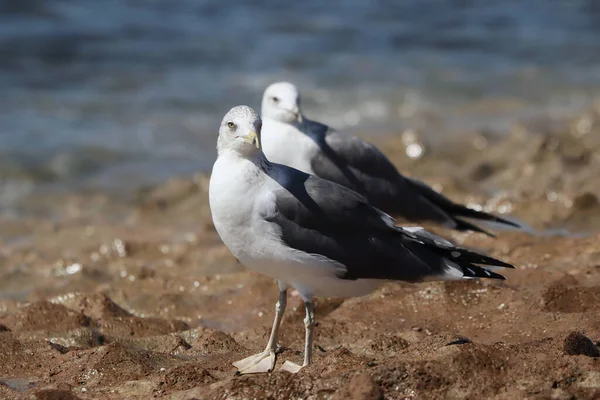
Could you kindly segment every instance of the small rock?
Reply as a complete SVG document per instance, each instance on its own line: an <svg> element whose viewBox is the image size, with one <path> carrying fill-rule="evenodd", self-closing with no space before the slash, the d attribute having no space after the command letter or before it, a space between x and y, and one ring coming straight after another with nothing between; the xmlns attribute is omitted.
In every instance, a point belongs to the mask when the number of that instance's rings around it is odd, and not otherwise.
<svg viewBox="0 0 600 400"><path fill-rule="evenodd" d="M469 339L467 338L459 338L459 339L452 341L446 344L446 346L455 345L459 345L471 343L473 342Z"/></svg>
<svg viewBox="0 0 600 400"><path fill-rule="evenodd" d="M48 341L49 344L51 348L57 351L61 354L65 354L69 352L69 348L58 343L55 343L51 341Z"/></svg>
<svg viewBox="0 0 600 400"><path fill-rule="evenodd" d="M384 398L382 390L375 380L369 375L364 373L360 373L352 377L347 387L335 393L333 397L334 400L383 400Z"/></svg>
<svg viewBox="0 0 600 400"><path fill-rule="evenodd" d="M582 333L573 331L565 338L563 349L566 354L571 355L585 355L591 357L600 357L600 352L591 340Z"/></svg>

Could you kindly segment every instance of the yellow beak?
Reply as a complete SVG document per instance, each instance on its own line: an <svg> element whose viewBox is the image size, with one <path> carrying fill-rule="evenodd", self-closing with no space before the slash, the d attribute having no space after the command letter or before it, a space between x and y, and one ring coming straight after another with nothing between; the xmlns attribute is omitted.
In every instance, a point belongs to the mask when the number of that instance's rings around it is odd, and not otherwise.
<svg viewBox="0 0 600 400"><path fill-rule="evenodd" d="M260 144L258 138L258 136L255 131L250 131L245 137L244 135L244 140L249 143L256 147L258 149L260 149Z"/></svg>

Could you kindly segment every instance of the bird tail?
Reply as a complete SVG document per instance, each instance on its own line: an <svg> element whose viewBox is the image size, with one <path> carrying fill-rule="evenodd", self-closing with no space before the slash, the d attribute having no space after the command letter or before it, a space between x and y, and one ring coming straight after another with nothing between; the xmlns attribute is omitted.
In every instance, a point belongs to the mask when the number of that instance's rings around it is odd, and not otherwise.
<svg viewBox="0 0 600 400"><path fill-rule="evenodd" d="M408 239L406 248L423 262L430 267L429 273L424 277L424 281L488 278L505 280L504 276L492 271L492 269L503 268L515 269L513 265L486 255L455 246L450 242L421 228L397 228L403 231Z"/></svg>
<svg viewBox="0 0 600 400"><path fill-rule="evenodd" d="M477 220L501 224L512 228L523 229L522 225L504 218L488 213L471 209L462 205L455 203L441 194L437 192L422 182L411 178L407 178L408 184L418 191L421 196L422 196L445 213L453 223L452 228L461 231L467 231L469 230L479 232L494 237L495 235L472 223L461 218L471 218Z"/></svg>

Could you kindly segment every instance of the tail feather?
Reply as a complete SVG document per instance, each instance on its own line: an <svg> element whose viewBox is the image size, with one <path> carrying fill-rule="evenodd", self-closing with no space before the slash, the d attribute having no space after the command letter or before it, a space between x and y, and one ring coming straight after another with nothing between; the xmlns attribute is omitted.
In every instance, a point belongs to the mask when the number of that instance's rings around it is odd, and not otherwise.
<svg viewBox="0 0 600 400"><path fill-rule="evenodd" d="M475 219L481 221L498 223L519 229L524 228L519 224L504 218L488 213L482 211L478 211L456 203L447 198L419 180L407 178L407 182L431 203L447 214L455 224L454 228L461 231L470 230L482 233L494 237L492 234L473 224L457 218L461 217Z"/></svg>
<svg viewBox="0 0 600 400"><path fill-rule="evenodd" d="M479 264L488 266L501 267L512 269L516 268L510 264L486 255L481 254L468 250L461 248L456 248L456 249L449 251L444 252L443 256L448 258L453 261L462 264L460 265L475 264Z"/></svg>
<svg viewBox="0 0 600 400"><path fill-rule="evenodd" d="M444 258L444 266L441 270L433 271L430 276L425 278L425 280L453 280L474 279L485 278L490 279L507 280L504 276L494 272L486 268L469 263L457 263Z"/></svg>
<svg viewBox="0 0 600 400"><path fill-rule="evenodd" d="M430 250L445 258L457 263L479 264L500 267L511 268L515 268L513 265L483 254L478 253L467 249L455 246L446 240L423 229L411 228L410 234L414 240L418 240ZM406 229L399 228L404 231Z"/></svg>
<svg viewBox="0 0 600 400"><path fill-rule="evenodd" d="M457 218L453 220L455 224L454 229L461 231L472 231L481 233L493 238L497 237L496 236L480 227L467 221L462 220Z"/></svg>
<svg viewBox="0 0 600 400"><path fill-rule="evenodd" d="M522 229L522 225L504 218L488 213L482 211L478 211L459 204L453 203L454 206L451 210L454 215L461 217L471 218L478 219L484 221L493 222L511 226L515 228Z"/></svg>
<svg viewBox="0 0 600 400"><path fill-rule="evenodd" d="M465 263L460 265L461 269L463 273L463 279L482 278L487 278L494 279L507 280L504 276L496 273L485 268L480 267L469 263Z"/></svg>
<svg viewBox="0 0 600 400"><path fill-rule="evenodd" d="M405 247L431 268L425 280L441 279L445 280L487 278L503 280L507 278L489 269L500 267L514 269L513 265L489 256L455 246L444 239L422 229L414 228L404 229L399 227L398 232L403 232L407 241Z"/></svg>

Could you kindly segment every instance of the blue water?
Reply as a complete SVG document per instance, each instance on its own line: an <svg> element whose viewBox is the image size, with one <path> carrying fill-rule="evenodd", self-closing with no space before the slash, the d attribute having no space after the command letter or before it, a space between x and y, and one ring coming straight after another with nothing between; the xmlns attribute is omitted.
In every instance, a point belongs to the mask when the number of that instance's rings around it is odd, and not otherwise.
<svg viewBox="0 0 600 400"><path fill-rule="evenodd" d="M225 112L234 105L245 104L258 108L263 89L273 81L284 79L294 82L301 88L306 115L355 132L394 133L410 127L432 136L453 134L468 129L491 128L501 132L517 119L576 109L599 97L600 89L600 3L596 0L518 0L320 1L285 2L278 0L243 1L155 0L0 0L0 209L7 209L40 188L67 189L133 190L143 184L160 182L172 175L209 169L215 157L216 128Z"/></svg>

